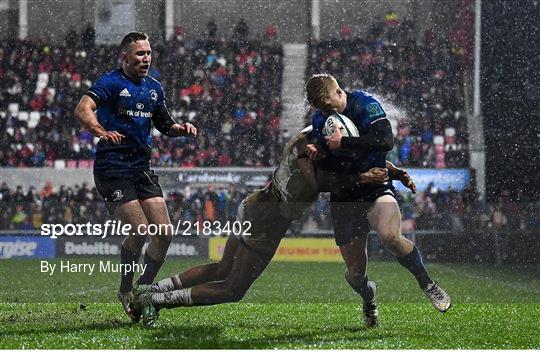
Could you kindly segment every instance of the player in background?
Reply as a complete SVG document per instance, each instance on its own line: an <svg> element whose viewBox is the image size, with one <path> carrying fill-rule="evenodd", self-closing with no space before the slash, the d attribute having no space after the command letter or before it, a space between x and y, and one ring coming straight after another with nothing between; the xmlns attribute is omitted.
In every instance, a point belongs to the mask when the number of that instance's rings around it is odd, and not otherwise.
<svg viewBox="0 0 540 352"><path fill-rule="evenodd" d="M401 216L391 183L366 185L351 192L331 192L331 216L336 240L348 268L346 277L351 287L363 297L365 302L369 302L374 295L376 288L374 283L368 280L365 261L367 261L366 248L367 235L370 226L378 235L383 246L395 256L399 263L414 275L420 287L437 310L444 312L451 307L451 297L432 280L426 270L420 253L414 244L401 234ZM328 153L319 167L339 173L352 174L360 173L375 167L384 167L387 152L393 148L393 136L391 126L382 107L376 99L361 90L346 92L341 89L334 77L328 74L316 74L306 82L306 95L308 102L315 110L312 115L313 132L318 144L308 146L308 154L315 159L322 145ZM338 128L332 136L324 136L323 130L327 116L336 112L345 115L356 125L360 133L360 137L343 137ZM378 313L374 300L373 305L364 305L365 316L373 315L376 323Z"/></svg>
<svg viewBox="0 0 540 352"><path fill-rule="evenodd" d="M124 37L120 45L121 53L121 67L99 77L80 100L75 111L75 116L83 126L99 139L94 166L94 178L97 190L104 199L110 213L126 224L130 224L133 233L124 239L121 250L121 264L138 263L145 239L144 233L135 233L141 224L144 228L150 224L171 224L158 177L150 168L152 140L151 132L152 124L162 133L170 137L198 135L196 128L189 123L179 124L173 120L166 106L162 85L148 74L151 62L151 50L148 35L138 32L131 32ZM138 280L139 285L152 283L164 260L172 237L171 233L165 231L159 235L151 237L144 258L146 270ZM127 315L134 321L138 321L140 314L130 307L132 296L134 272L122 273L118 296Z"/></svg>
<svg viewBox="0 0 540 352"><path fill-rule="evenodd" d="M306 147L311 141L311 125L295 137L285 146L280 163L274 173L271 181L265 188L254 192L244 199L239 208L237 220L241 222L247 221L251 223L250 235L229 236L221 262L195 266L180 274L162 280L151 286L139 286L136 290L136 303L143 312L143 323L152 325L157 317L157 312L162 308L218 304L239 301L268 265L292 221L300 217L318 196L319 192L342 190L360 187L368 183L382 184L388 180L388 174L400 180L414 191L415 185L405 172L389 163L389 170L382 168L374 168L358 175L339 175L318 169L308 157Z"/></svg>

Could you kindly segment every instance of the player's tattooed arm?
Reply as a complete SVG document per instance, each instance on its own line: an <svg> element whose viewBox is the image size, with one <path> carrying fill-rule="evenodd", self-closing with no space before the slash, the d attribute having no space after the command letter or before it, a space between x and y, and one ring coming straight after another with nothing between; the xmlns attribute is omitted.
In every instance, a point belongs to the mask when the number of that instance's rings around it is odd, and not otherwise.
<svg viewBox="0 0 540 352"><path fill-rule="evenodd" d="M303 157L298 159L298 165L301 171L304 175L312 188L315 190L319 190L319 184L313 163L310 159L306 157Z"/></svg>
<svg viewBox="0 0 540 352"><path fill-rule="evenodd" d="M84 95L79 102L74 112L75 118L87 129L95 136L100 138L102 140L116 144L119 144L125 136L116 131L106 131L99 123L95 111L97 108L96 102L89 95Z"/></svg>
<svg viewBox="0 0 540 352"><path fill-rule="evenodd" d="M307 134L300 136L292 147L297 155L298 166L301 171L304 175L311 186L315 191L319 188L316 174L314 165L309 154L309 148L310 144L308 140Z"/></svg>
<svg viewBox="0 0 540 352"><path fill-rule="evenodd" d="M414 193L416 193L416 185L413 179L412 178L405 169L400 168L396 167L393 163L387 160L386 162L386 166L388 170L389 176L393 179L399 180L402 184L408 188Z"/></svg>

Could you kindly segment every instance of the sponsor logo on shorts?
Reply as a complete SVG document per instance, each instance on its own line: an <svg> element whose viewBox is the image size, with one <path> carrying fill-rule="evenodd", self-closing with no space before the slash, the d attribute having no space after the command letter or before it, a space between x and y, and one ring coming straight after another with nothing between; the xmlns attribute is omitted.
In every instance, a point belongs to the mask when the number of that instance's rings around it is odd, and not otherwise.
<svg viewBox="0 0 540 352"><path fill-rule="evenodd" d="M121 200L123 197L123 192L120 190L115 190L112 195L112 201L116 202L117 201Z"/></svg>

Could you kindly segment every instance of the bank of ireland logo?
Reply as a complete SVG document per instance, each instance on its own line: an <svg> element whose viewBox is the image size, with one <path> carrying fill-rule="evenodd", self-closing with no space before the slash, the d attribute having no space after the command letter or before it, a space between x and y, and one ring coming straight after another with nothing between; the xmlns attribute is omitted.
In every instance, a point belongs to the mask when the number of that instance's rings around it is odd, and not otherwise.
<svg viewBox="0 0 540 352"><path fill-rule="evenodd" d="M121 190L115 190L112 195L112 200L115 202L121 200L123 198L123 194Z"/></svg>
<svg viewBox="0 0 540 352"><path fill-rule="evenodd" d="M150 96L153 101L157 101L158 95L156 91L157 90L152 90L154 89L150 90Z"/></svg>
<svg viewBox="0 0 540 352"><path fill-rule="evenodd" d="M137 102L136 107L138 110L143 110L144 108L144 104L140 103L138 103Z"/></svg>

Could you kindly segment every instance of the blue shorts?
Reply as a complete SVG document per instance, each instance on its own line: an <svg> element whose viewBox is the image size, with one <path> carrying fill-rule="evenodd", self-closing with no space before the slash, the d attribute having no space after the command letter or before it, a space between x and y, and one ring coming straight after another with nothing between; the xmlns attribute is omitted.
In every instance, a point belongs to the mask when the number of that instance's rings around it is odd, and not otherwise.
<svg viewBox="0 0 540 352"><path fill-rule="evenodd" d="M376 200L385 195L392 195L395 199L395 190L391 183L384 185L373 187L364 187L354 191L346 193L332 193L330 199L331 216L335 237L335 241L338 246L346 245L357 238L367 235L370 229L367 215Z"/></svg>
<svg viewBox="0 0 540 352"><path fill-rule="evenodd" d="M96 188L106 203L109 212L112 216L116 209L127 202L138 199L141 200L154 197L163 197L162 189L159 183L158 176L151 170L145 171L138 171L120 176L109 176L99 173L94 172L94 179Z"/></svg>

